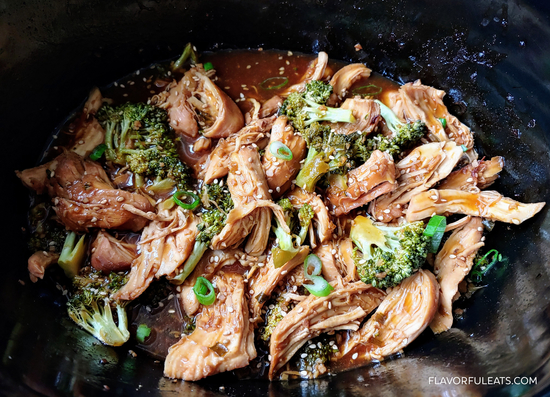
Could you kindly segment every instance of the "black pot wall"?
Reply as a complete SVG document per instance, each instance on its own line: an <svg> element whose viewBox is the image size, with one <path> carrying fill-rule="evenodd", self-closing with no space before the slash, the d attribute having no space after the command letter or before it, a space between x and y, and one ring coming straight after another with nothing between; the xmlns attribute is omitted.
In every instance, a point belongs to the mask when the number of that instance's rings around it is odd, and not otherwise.
<svg viewBox="0 0 550 397"><path fill-rule="evenodd" d="M191 40L201 51L228 48L275 48L306 52L327 51L332 58L360 62L402 83L418 78L448 92L447 105L476 132L478 149L483 156L504 155L507 166L495 188L509 196L524 201L550 201L549 115L547 110L550 82L550 7L546 1L501 0L469 2L452 0L384 1L305 1L301 2L253 1L121 1L75 0L54 2L4 0L0 5L0 128L3 138L1 165L4 177L2 200L4 224L0 287L0 395L16 396L43 395L52 396L75 395L180 395L360 396L367 395L492 395L515 396L542 393L549 383L550 331L549 249L550 221L546 210L521 226L498 225L487 240L487 246L497 248L509 258L507 265L492 274L494 280L465 304L467 312L451 331L435 337L427 331L407 349L404 358L309 382L274 383L240 380L228 373L196 383L173 383L162 378L162 366L143 354L133 359L127 347L115 349L101 346L65 317L64 300L51 282L31 284L26 273L26 252L23 232L28 197L12 171L35 165L51 131L83 100L92 86L106 84L150 63L178 55L185 43ZM537 377L537 386L435 384L429 378L442 376L509 377L524 376ZM354 44L360 43L364 50L355 52Z"/></svg>

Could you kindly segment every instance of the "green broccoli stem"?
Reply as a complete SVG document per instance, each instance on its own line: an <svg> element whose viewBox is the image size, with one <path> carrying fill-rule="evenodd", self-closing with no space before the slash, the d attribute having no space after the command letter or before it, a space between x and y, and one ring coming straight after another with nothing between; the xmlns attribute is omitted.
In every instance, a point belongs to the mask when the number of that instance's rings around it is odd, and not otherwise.
<svg viewBox="0 0 550 397"><path fill-rule="evenodd" d="M356 121L350 109L333 108L318 104L310 100L304 98L304 100L309 106L304 107L303 111L307 113L308 119L305 123L306 126L311 124L316 121L320 121L341 122L352 123Z"/></svg>
<svg viewBox="0 0 550 397"><path fill-rule="evenodd" d="M194 245L193 250L191 254L185 263L181 272L176 276L170 279L171 283L178 285L182 284L185 280L193 271L208 248L209 243L202 242L196 241Z"/></svg>
<svg viewBox="0 0 550 397"><path fill-rule="evenodd" d="M387 127L391 130L394 135L398 134L400 128L403 128L405 125L389 107L384 104L379 100L374 101L379 105L380 109L380 113L382 117L386 123Z"/></svg>
<svg viewBox="0 0 550 397"><path fill-rule="evenodd" d="M181 56L175 62L173 65L172 70L176 70L182 68L183 65L190 57L193 63L197 63L198 61L198 57L191 43L187 43Z"/></svg>
<svg viewBox="0 0 550 397"><path fill-rule="evenodd" d="M323 154L317 152L314 148L310 148L305 162L296 179L296 184L307 191L312 193L315 189L315 186L318 180L331 169L326 162Z"/></svg>

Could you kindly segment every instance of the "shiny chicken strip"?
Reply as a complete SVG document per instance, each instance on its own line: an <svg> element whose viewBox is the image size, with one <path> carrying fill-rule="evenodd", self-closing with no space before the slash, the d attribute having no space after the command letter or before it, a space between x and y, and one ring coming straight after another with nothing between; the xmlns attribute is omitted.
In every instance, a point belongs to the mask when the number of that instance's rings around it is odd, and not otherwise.
<svg viewBox="0 0 550 397"><path fill-rule="evenodd" d="M114 188L103 168L98 163L84 159L75 153L65 152L50 162L42 166L16 173L27 186L34 189L39 193L47 190L54 204L54 209L60 220L68 229L75 231L86 231L90 228L120 229L125 230L140 231L149 220L127 210L126 206L137 209L141 213L150 212L153 208L149 201L143 196Z"/></svg>
<svg viewBox="0 0 550 397"><path fill-rule="evenodd" d="M359 167L351 171L347 175L347 182L344 186L340 186L337 182L338 176L330 178L336 180L327 188L328 199L332 205L336 216L349 213L352 210L368 203L383 194L391 192L396 186L396 174L395 165L391 156L387 153L376 150L367 161Z"/></svg>
<svg viewBox="0 0 550 397"><path fill-rule="evenodd" d="M271 201L271 195L268 190L267 182L257 149L251 146L245 146L231 154L230 171L227 182L235 207L229 214L226 221L226 225L219 234L215 236L211 246L215 249L237 248L251 232L253 238L249 238L245 247L245 252L259 256L265 249L267 245L271 223L271 209L279 219L286 226L282 209Z"/></svg>
<svg viewBox="0 0 550 397"><path fill-rule="evenodd" d="M106 274L113 272L125 271L131 268L132 261L138 257L137 245L133 243L125 242L116 238L105 231L99 231L97 236L92 243L91 265L97 270L104 272Z"/></svg>
<svg viewBox="0 0 550 397"><path fill-rule="evenodd" d="M451 328L453 322L452 307L453 301L457 299L459 295L458 290L458 285L469 273L472 267L475 256L477 252L484 244L481 240L483 233L482 218L474 217L466 225L461 228L454 230L451 235L437 255L435 260L434 271L440 286L440 300L439 307L430 325L430 327L434 333L441 333Z"/></svg>
<svg viewBox="0 0 550 397"><path fill-rule="evenodd" d="M219 373L247 366L251 360L256 357L253 326L248 319L248 311L246 299L244 293L244 282L240 274L220 272L211 280L217 291L217 298L214 304L202 307L200 314L196 318L196 328L190 336L183 335L181 340L169 348L164 367L164 376L191 381L195 381Z"/></svg>
<svg viewBox="0 0 550 397"><path fill-rule="evenodd" d="M319 246L315 249L313 253L318 256L321 260L322 264L322 276L330 283L334 285L343 286L343 275L345 275L342 270L340 264L335 257L337 252L336 247L333 241L330 241Z"/></svg>
<svg viewBox="0 0 550 397"><path fill-rule="evenodd" d="M226 137L240 130L244 125L244 118L239 108L231 98L211 81L208 75L200 65L196 65L186 72L180 83L172 89L166 103L169 115L170 123L175 130L191 137L195 137L200 129L206 138L221 138Z"/></svg>
<svg viewBox="0 0 550 397"><path fill-rule="evenodd" d="M322 80L326 77L328 70L327 66L329 58L327 53L320 51L318 55L317 59L313 61L309 64L308 68L305 73L302 77L299 83L293 85L287 89L283 92L278 94L282 97L285 97L294 92L303 92L305 89L305 85L313 80Z"/></svg>
<svg viewBox="0 0 550 397"><path fill-rule="evenodd" d="M477 193L482 189L484 189L491 185L498 177L504 166L504 159L501 157L494 157L490 160L474 160L473 162L458 170L453 172L438 185L438 189L451 190L460 190L473 193Z"/></svg>
<svg viewBox="0 0 550 397"><path fill-rule="evenodd" d="M187 213L177 205L170 210L161 211L162 220L154 220L144 228L139 244L140 254L132 263L128 282L113 296L117 299L133 300L143 293L155 277L159 278L165 275L175 275L177 269L191 254L197 232L197 218L191 213Z"/></svg>
<svg viewBox="0 0 550 397"><path fill-rule="evenodd" d="M377 103L370 99L352 98L347 98L340 108L351 110L355 121L351 123L347 123L339 122L334 124L333 128L336 133L348 135L357 132L367 135L373 132L377 128L378 124L381 119L380 114L380 107Z"/></svg>
<svg viewBox="0 0 550 397"><path fill-rule="evenodd" d="M474 141L472 131L454 116L450 114L443 102L445 92L429 86L422 85L419 79L413 83L408 83L400 87L398 92L389 96L390 106L395 113L400 117L410 121L422 120L425 123L429 131L429 137L431 141L454 141L458 146L463 145L467 148L466 156L469 158L470 162L477 159L477 154L473 148ZM445 129L439 119L446 119L446 127Z"/></svg>
<svg viewBox="0 0 550 397"><path fill-rule="evenodd" d="M345 98L353 84L362 79L370 78L371 70L361 63L356 63L354 64L347 65L337 71L330 80L330 84L333 88L333 92L331 95L327 104L329 106L335 107Z"/></svg>
<svg viewBox="0 0 550 397"><path fill-rule="evenodd" d="M427 190L439 181L449 175L460 159L463 153L462 149L453 142L436 142L422 145L416 148L396 165L398 176L396 183L397 187L389 193L381 196L371 203L369 209L376 219L383 222L389 222L404 215L404 206L416 195Z"/></svg>
<svg viewBox="0 0 550 397"><path fill-rule="evenodd" d="M289 193L287 197L295 208L300 208L307 203L313 208L315 214L313 219L316 224L317 238L321 244L327 241L331 238L335 226L332 222L327 208L319 196L313 193L308 192L298 187L296 187L293 191Z"/></svg>
<svg viewBox="0 0 550 397"><path fill-rule="evenodd" d="M30 278L32 282L35 282L39 279L43 279L45 272L46 268L53 264L57 263L59 257L58 253L42 251L37 251L29 257L28 262L28 269Z"/></svg>
<svg viewBox="0 0 550 397"><path fill-rule="evenodd" d="M295 268L303 263L310 250L308 246L301 246L297 255L292 259L279 268L274 267L272 255L267 264L254 274L251 282L249 282L251 298L250 306L252 314L253 321L258 321L262 313L262 306L268 301L270 296L277 285L286 278L289 273Z"/></svg>
<svg viewBox="0 0 550 397"><path fill-rule="evenodd" d="M72 151L83 157L87 157L96 147L104 142L105 135L105 131L94 116L97 112L103 103L103 98L100 90L95 86L91 91L76 126L74 135Z"/></svg>
<svg viewBox="0 0 550 397"><path fill-rule="evenodd" d="M338 330L358 330L361 320L365 317L381 303L385 295L383 291L359 281L334 290L327 297L318 297L311 295L294 307L278 324L271 335L270 344L271 363L269 373L270 380L272 380L279 369L309 340L323 333Z"/></svg>
<svg viewBox="0 0 550 397"><path fill-rule="evenodd" d="M279 116L275 122L271 132L270 141L262 160L262 165L264 169L269 189L271 188L273 197L280 197L290 186L292 181L301 169L301 162L306 156L306 142L300 135L296 134L287 117L285 116ZM276 147L277 141L287 146L292 153L292 160L287 160L281 159L272 154L271 148Z"/></svg>
<svg viewBox="0 0 550 397"><path fill-rule="evenodd" d="M230 166L230 157L233 152L240 149L242 146L255 145L261 149L265 148L269 140L267 134L271 129L275 120L275 116L262 119L254 120L235 134L225 139L220 139L218 143L210 155L206 168L204 178L205 183L210 184L216 179L224 177L228 174Z"/></svg>
<svg viewBox="0 0 550 397"><path fill-rule="evenodd" d="M503 196L499 193L495 191L483 191L479 193L473 193L456 190L432 190L418 194L413 197L407 210L406 220L411 222L428 218L434 214L443 214L447 212L475 216L508 223L519 224L537 214L544 207L545 202L525 204Z"/></svg>
<svg viewBox="0 0 550 397"><path fill-rule="evenodd" d="M350 359L359 363L367 361L377 360L379 361L390 355L397 353L419 336L432 320L439 305L439 286L434 275L426 270L419 270L418 272L404 280L401 284L393 288L385 298L376 311L360 330L352 333L349 339L344 341L339 347L340 355L337 360L342 362Z"/></svg>

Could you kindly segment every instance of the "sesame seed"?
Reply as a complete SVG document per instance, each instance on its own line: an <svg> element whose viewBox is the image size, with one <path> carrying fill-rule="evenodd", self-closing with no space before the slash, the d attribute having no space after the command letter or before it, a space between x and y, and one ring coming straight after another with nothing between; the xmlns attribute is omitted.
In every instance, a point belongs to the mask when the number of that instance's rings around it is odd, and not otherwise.
<svg viewBox="0 0 550 397"><path fill-rule="evenodd" d="M391 213L390 212L390 209L385 209L383 212L387 214Z"/></svg>
<svg viewBox="0 0 550 397"><path fill-rule="evenodd" d="M473 182L473 178L469 178L465 181L468 182Z"/></svg>
<svg viewBox="0 0 550 397"><path fill-rule="evenodd" d="M358 355L358 353L354 353L352 356L352 358L353 360L357 359Z"/></svg>
<svg viewBox="0 0 550 397"><path fill-rule="evenodd" d="M517 224L515 225L519 225L521 223L518 219L514 218L513 220L512 218L512 223Z"/></svg>
<svg viewBox="0 0 550 397"><path fill-rule="evenodd" d="M303 370L299 373L303 376L307 376L308 375L308 371L304 370Z"/></svg>
<svg viewBox="0 0 550 397"><path fill-rule="evenodd" d="M229 313L233 313L234 311L234 310L230 305L227 309Z"/></svg>
<svg viewBox="0 0 550 397"><path fill-rule="evenodd" d="M316 345L314 344L310 344L309 347L311 349L315 349L316 347Z"/></svg>
<svg viewBox="0 0 550 397"><path fill-rule="evenodd" d="M307 356L307 354L306 353L302 353L301 356L301 358L306 358Z"/></svg>
<svg viewBox="0 0 550 397"><path fill-rule="evenodd" d="M452 254L448 256L450 257L449 258L453 259L456 258L456 255Z"/></svg>
<svg viewBox="0 0 550 397"><path fill-rule="evenodd" d="M483 227L478 227L477 230L481 232L483 231Z"/></svg>

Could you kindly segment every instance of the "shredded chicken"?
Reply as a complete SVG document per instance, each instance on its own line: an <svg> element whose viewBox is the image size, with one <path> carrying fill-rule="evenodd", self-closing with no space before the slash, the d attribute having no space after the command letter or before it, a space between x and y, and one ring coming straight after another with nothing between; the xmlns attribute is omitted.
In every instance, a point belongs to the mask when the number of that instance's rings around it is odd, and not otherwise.
<svg viewBox="0 0 550 397"><path fill-rule="evenodd" d="M278 370L309 340L323 333L338 330L358 330L361 320L365 317L381 303L385 296L384 292L362 282L355 282L333 290L327 297L318 297L311 295L294 307L278 324L271 335L270 344L271 363L269 371L269 378L273 379Z"/></svg>
<svg viewBox="0 0 550 397"><path fill-rule="evenodd" d="M333 128L336 133L348 135L357 132L367 135L371 133L376 129L381 118L380 113L380 107L374 100L358 98L347 98L340 108L345 109L350 109L355 120L353 123L342 123L344 122L335 123Z"/></svg>
<svg viewBox="0 0 550 397"><path fill-rule="evenodd" d="M229 96L213 83L200 65L196 65L186 72L181 81L172 89L165 105L168 110L170 123L176 132L182 133L194 138L200 129L205 137L212 138L219 138L226 137L240 130L244 125L244 118L239 108Z"/></svg>
<svg viewBox="0 0 550 397"><path fill-rule="evenodd" d="M97 270L102 271L107 274L113 271L115 272L124 271L130 269L133 260L138 256L136 244L120 240L111 235L107 232L101 230L93 241L92 246L91 265Z"/></svg>
<svg viewBox="0 0 550 397"><path fill-rule="evenodd" d="M295 208L300 208L306 203L312 206L315 213L313 220L317 225L316 232L317 230L317 240L322 244L331 238L335 226L331 220L327 208L321 199L313 193L310 193L298 187L296 187L293 191L289 193L287 197Z"/></svg>
<svg viewBox="0 0 550 397"><path fill-rule="evenodd" d="M422 145L416 148L407 156L397 163L396 167L399 175L396 182L397 186L394 190L378 198L370 204L369 211L378 221L389 222L404 215L404 205L408 203L412 197L427 190L439 181L449 175L460 159L463 153L462 149L453 142L436 142Z"/></svg>
<svg viewBox="0 0 550 397"><path fill-rule="evenodd" d="M333 88L333 92L330 97L326 105L334 107L338 105L346 96L349 90L353 84L363 78L367 78L371 75L371 70L361 63L356 63L354 64L347 65L337 71L330 80L330 84Z"/></svg>
<svg viewBox="0 0 550 397"><path fill-rule="evenodd" d="M265 118L273 115L277 113L282 104L284 100L283 98L278 95L275 95L264 103L261 106L259 114L259 118Z"/></svg>
<svg viewBox="0 0 550 397"><path fill-rule="evenodd" d="M319 246L315 249L313 253L318 256L321 260L322 264L322 272L323 278L333 285L343 286L343 275L345 270L340 268L340 264L335 257L337 252L335 244L331 241L326 243Z"/></svg>
<svg viewBox="0 0 550 397"><path fill-rule="evenodd" d="M251 360L256 357L253 326L248 319L248 312L244 289L244 283L241 275L233 273L218 272L212 281L217 291L217 297L215 303L209 306L203 306L201 312L196 318L196 328L190 336L183 335L181 340L170 348L165 362L164 371L165 376L190 381L195 381L211 375L247 366Z"/></svg>
<svg viewBox="0 0 550 397"><path fill-rule="evenodd" d="M28 187L35 188L38 193L47 191L53 200L55 211L61 222L69 229L75 231L85 231L93 227L109 229L117 229L137 231L141 230L147 222L146 218L134 214L124 209L123 205L130 205L146 214L154 208L144 196L113 188L112 184L104 170L98 163L84 159L80 156L71 152L65 152L49 163L17 174Z"/></svg>
<svg viewBox="0 0 550 397"><path fill-rule="evenodd" d="M53 264L57 263L60 254L56 253L43 251L38 251L31 255L28 260L28 266L29 276L32 282L35 282L39 279L43 279L45 272L46 268Z"/></svg>
<svg viewBox="0 0 550 397"><path fill-rule="evenodd" d="M94 116L102 105L104 100L100 91L96 86L90 92L89 96L85 104L81 115L77 122L75 133L73 140L73 146L71 150L83 157L89 156L96 146L104 142L105 135L105 131Z"/></svg>
<svg viewBox="0 0 550 397"><path fill-rule="evenodd" d="M230 166L230 157L233 152L240 149L241 146L254 145L261 149L265 148L269 140L267 134L271 129L276 118L276 116L255 120L246 126L237 133L225 139L220 139L217 145L211 153L205 169L204 182L210 184L216 179L222 178L228 174Z"/></svg>
<svg viewBox="0 0 550 397"><path fill-rule="evenodd" d="M406 218L408 222L429 218L433 214L456 213L481 217L489 219L508 223L519 224L537 214L544 207L545 202L527 204L521 203L510 198L506 198L496 191L483 191L479 193L473 193L456 190L432 190L415 195L411 200L407 211Z"/></svg>
<svg viewBox="0 0 550 397"><path fill-rule="evenodd" d="M377 197L390 192L397 186L395 181L396 173L393 159L389 154L376 150L366 162L357 168L351 171L347 175L347 181L343 178L335 176L330 179L330 184L327 190L328 199L332 205L336 216L349 213L353 209L363 206L373 200Z"/></svg>
<svg viewBox="0 0 550 397"><path fill-rule="evenodd" d="M490 160L476 160L462 168L453 172L439 184L438 189L457 190L461 190L473 193L478 193L480 190L488 187L498 178L498 174L502 171L504 165L504 161L502 157L494 157Z"/></svg>
<svg viewBox="0 0 550 397"><path fill-rule="evenodd" d="M482 218L474 217L463 227L454 231L436 256L434 268L434 272L440 285L440 300L439 307L430 325L430 327L434 333L441 333L451 328L453 322L452 307L453 301L457 299L459 295L458 288L459 283L468 275L472 267L475 256L477 252L484 244L481 240L483 233Z"/></svg>
<svg viewBox="0 0 550 397"><path fill-rule="evenodd" d="M303 92L305 89L305 85L313 80L322 80L326 77L328 70L327 71L328 59L328 54L321 51L318 55L317 59L313 61L309 64L308 68L305 73L302 77L299 83L293 85L287 89L283 92L278 94L282 97L286 97L293 92Z"/></svg>
<svg viewBox="0 0 550 397"><path fill-rule="evenodd" d="M450 114L447 108L443 103L444 91L420 84L422 83L418 80L413 83L408 83L401 86L398 92L389 95L390 106L394 112L403 119L413 121L420 120L425 123L429 131L429 139L432 141L454 141L459 146L464 145L467 149L465 154L471 162L477 159L477 154L473 148L474 141L472 131L454 116ZM445 129L439 119L446 119L446 127Z"/></svg>
<svg viewBox="0 0 550 397"><path fill-rule="evenodd" d="M138 244L141 253L132 263L128 281L114 296L114 299L133 300L143 293L152 281L154 277L159 278L166 275L176 275L178 269L191 254L196 237L198 218L176 205L170 210L163 210L161 214L162 220L155 220L148 224L143 230L141 238Z"/></svg>
<svg viewBox="0 0 550 397"><path fill-rule="evenodd" d="M351 238L345 237L347 238L340 239L337 244L338 250L338 257L342 263L346 270L346 274L344 279L346 282L350 282L359 280L357 272L355 263L352 257L353 249L353 244Z"/></svg>
<svg viewBox="0 0 550 397"><path fill-rule="evenodd" d="M432 320L438 307L439 301L439 287L434 275L427 270L419 270L418 272L406 279L402 283L391 290L371 317L359 331L355 332L339 346L340 354L337 362L350 359L359 362L377 360L379 361L390 355L397 353L419 336Z"/></svg>
<svg viewBox="0 0 550 397"><path fill-rule="evenodd" d="M286 116L279 116L275 122L272 128L269 145L262 160L262 165L264 169L269 189L271 189L273 197L280 197L290 186L292 181L296 176L300 170L302 161L306 156L307 149L305 140L299 135L295 133ZM280 142L288 147L292 153L292 160L282 160L278 157L274 156L270 148L274 142Z"/></svg>

